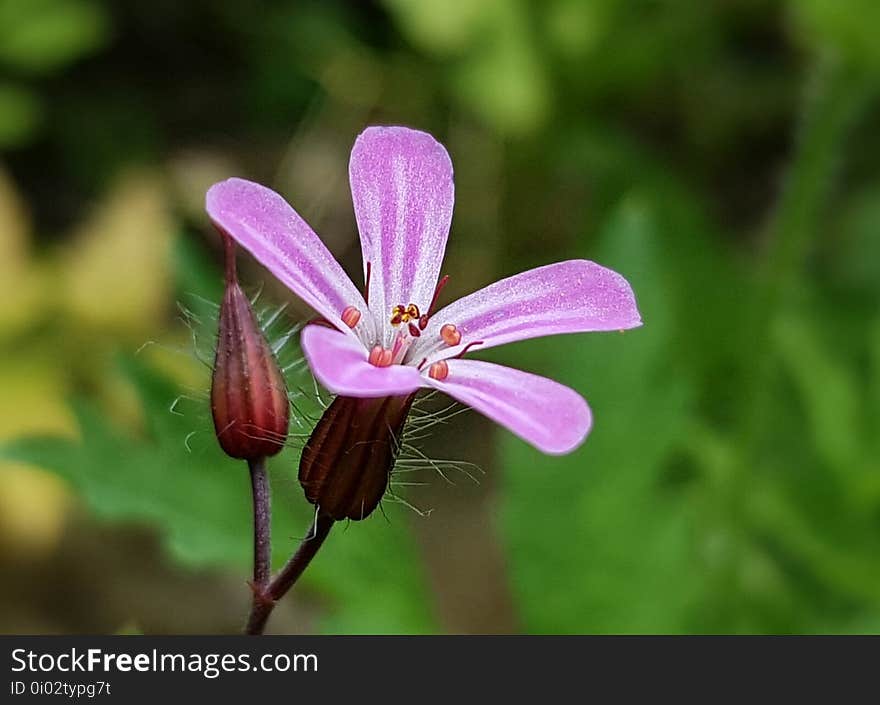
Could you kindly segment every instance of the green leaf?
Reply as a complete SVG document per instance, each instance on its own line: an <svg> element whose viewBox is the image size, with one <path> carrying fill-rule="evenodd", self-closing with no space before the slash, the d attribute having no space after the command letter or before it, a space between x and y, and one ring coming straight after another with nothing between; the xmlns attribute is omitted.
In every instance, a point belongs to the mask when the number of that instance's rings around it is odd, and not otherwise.
<svg viewBox="0 0 880 705"><path fill-rule="evenodd" d="M818 51L830 49L839 53L851 61L862 64L876 71L880 69L880 47L876 39L876 28L880 22L880 6L873 0L794 0L790 3L795 26L806 44Z"/></svg>
<svg viewBox="0 0 880 705"><path fill-rule="evenodd" d="M446 0L385 0L389 10L403 30L416 44L433 54L454 59L451 84L459 100L502 134L528 134L542 124L549 112L550 90L543 65L532 35L532 23L528 8L522 0L513 0L476 3L465 0L450 2Z"/></svg>
<svg viewBox="0 0 880 705"><path fill-rule="evenodd" d="M599 261L625 274L634 286L645 323L643 329L540 343L541 357L557 378L586 394L595 415L595 427L581 450L560 459L541 456L506 436L503 443L504 491L504 532L509 550L514 585L527 628L540 632L646 632L683 631L687 626L691 600L702 583L693 552L687 492L679 486L666 487L665 476L689 416L690 388L686 376L671 374L664 357L674 335L672 294L651 212L637 201L624 202L605 230Z"/></svg>
<svg viewBox="0 0 880 705"><path fill-rule="evenodd" d="M822 346L821 341L807 321L790 316L777 321L774 330L774 342L807 412L810 424L810 438L824 462L843 476L849 475L861 465L861 406L856 381L845 366L831 356Z"/></svg>
<svg viewBox="0 0 880 705"><path fill-rule="evenodd" d="M107 38L109 22L101 6L88 0L0 0L0 61L28 71L45 72L59 68L101 46Z"/></svg>
<svg viewBox="0 0 880 705"><path fill-rule="evenodd" d="M33 134L42 121L42 106L38 98L29 90L12 84L0 83L0 147L12 147L24 144Z"/></svg>

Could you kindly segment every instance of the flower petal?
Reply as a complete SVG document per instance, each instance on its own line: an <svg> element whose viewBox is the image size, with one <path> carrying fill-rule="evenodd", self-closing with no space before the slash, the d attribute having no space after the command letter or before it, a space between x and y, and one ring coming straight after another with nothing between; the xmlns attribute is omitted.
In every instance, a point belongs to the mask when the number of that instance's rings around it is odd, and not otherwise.
<svg viewBox="0 0 880 705"><path fill-rule="evenodd" d="M352 151L349 170L353 201L361 240L364 263L371 262L369 300L372 308L386 323L386 346L390 343L391 329L389 324L392 307L414 303L424 312L431 302L445 250L453 210L454 192L452 165L446 149L429 134L402 127L370 127L358 136Z"/></svg>
<svg viewBox="0 0 880 705"><path fill-rule="evenodd" d="M367 307L361 294L327 248L309 226L288 204L279 194L259 184L238 178L232 178L211 186L206 195L206 209L214 224L233 238L273 274L316 311L341 330L348 332L349 328L341 321L341 313L350 305L366 313ZM374 335L374 323L371 316L363 315L357 327L366 340Z"/></svg>
<svg viewBox="0 0 880 705"><path fill-rule="evenodd" d="M360 342L355 339L323 326L311 325L302 330L301 345L313 373L323 386L333 393L348 396L369 398L410 394L423 386L423 378L414 367L398 365L378 368L367 361L368 353Z"/></svg>
<svg viewBox="0 0 880 705"><path fill-rule="evenodd" d="M563 454L572 451L583 442L592 425L592 416L586 401L575 391L555 381L516 369L482 361L461 359L448 361L448 377L442 381L427 378L425 383L446 393L490 418L542 451L549 454Z"/></svg>
<svg viewBox="0 0 880 705"><path fill-rule="evenodd" d="M642 325L632 289L625 278L611 270L586 260L570 260L533 269L496 282L451 304L434 314L411 352L411 359L427 357L429 362L457 355L469 344L481 341L478 350L524 339L555 334L628 329ZM461 343L448 348L440 337L440 328L447 323L455 325L461 336Z"/></svg>

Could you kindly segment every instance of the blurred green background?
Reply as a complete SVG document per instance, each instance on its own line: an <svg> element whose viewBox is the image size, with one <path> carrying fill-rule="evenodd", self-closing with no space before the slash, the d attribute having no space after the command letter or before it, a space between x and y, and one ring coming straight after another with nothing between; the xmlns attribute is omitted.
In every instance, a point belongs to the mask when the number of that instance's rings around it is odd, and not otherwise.
<svg viewBox="0 0 880 705"><path fill-rule="evenodd" d="M371 123L401 123L430 131L447 145L456 168L457 203L445 268L453 297L515 271L565 258L589 257L622 272L634 287L647 325L628 333L554 338L505 347L489 357L557 378L585 393L595 413L594 432L580 451L562 458L546 458L471 412L452 418L423 443L428 457L477 463L396 474L394 490L414 508L392 503L367 521L337 528L303 580L275 613L270 632L462 632L880 632L880 247L880 4L872 0L411 0L242 3L238 0L0 0L0 623L0 632L234 632L247 612L250 549L249 486L245 467L220 455L210 429L207 393L215 307L220 291L220 249L201 209L208 184L234 174L262 181L287 196L349 269L359 271L359 250L347 182L347 155L357 133ZM312 513L296 482L296 447L273 462L276 561L287 557ZM241 276L269 316L288 293L245 256ZM281 349L298 405L305 409L314 393L291 340ZM277 343L306 312L293 300L270 331Z"/></svg>

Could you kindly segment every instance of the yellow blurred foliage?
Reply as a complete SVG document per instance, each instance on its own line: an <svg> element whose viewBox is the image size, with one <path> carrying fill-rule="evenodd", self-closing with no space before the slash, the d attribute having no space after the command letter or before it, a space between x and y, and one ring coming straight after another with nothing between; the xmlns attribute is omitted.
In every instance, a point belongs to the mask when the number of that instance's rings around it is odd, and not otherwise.
<svg viewBox="0 0 880 705"><path fill-rule="evenodd" d="M76 436L76 425L66 405L67 385L63 370L44 355L25 355L13 357L5 355L0 370L0 387L4 391L0 398L0 440L9 439L26 434L38 433L51 435Z"/></svg>
<svg viewBox="0 0 880 705"><path fill-rule="evenodd" d="M31 556L52 550L59 540L63 526L65 513L70 501L69 493L60 479L41 469L17 463L0 462L0 543L7 551ZM3 390L0 400L0 440L10 439L23 434L75 435L76 429L74 421L65 404L64 393L66 388L61 372L41 359L32 357L11 360L4 357L0 373L0 386Z"/></svg>
<svg viewBox="0 0 880 705"><path fill-rule="evenodd" d="M56 547L63 531L66 512L71 502L71 494L62 480L52 473L30 466L20 464L2 463L0 467L0 545L4 552L33 558L51 551Z"/></svg>
<svg viewBox="0 0 880 705"><path fill-rule="evenodd" d="M72 240L63 253L63 276L64 308L87 326L107 329L115 333L143 334L155 331L166 311L171 286L168 263L174 225L160 181L157 177L143 173L132 173L121 179L110 191L106 199L76 231Z"/></svg>
<svg viewBox="0 0 880 705"><path fill-rule="evenodd" d="M30 260L30 242L31 232L30 219L25 206L7 173L0 166L0 340L9 337L32 319L38 310L43 292L41 272L32 266Z"/></svg>
<svg viewBox="0 0 880 705"><path fill-rule="evenodd" d="M112 371L112 357L122 339L141 344L161 326L171 297L170 250L175 225L159 178L144 172L129 173L117 181L87 219L76 228L64 245L44 257L35 257L31 250L32 227L27 208L6 172L0 169L0 392L0 440L35 434L75 436L78 430L66 403L73 384L82 375L98 386L93 393L115 418L132 426L138 419L138 402L132 391ZM71 495L57 476L24 464L0 462L0 546L29 555L50 551L59 541Z"/></svg>

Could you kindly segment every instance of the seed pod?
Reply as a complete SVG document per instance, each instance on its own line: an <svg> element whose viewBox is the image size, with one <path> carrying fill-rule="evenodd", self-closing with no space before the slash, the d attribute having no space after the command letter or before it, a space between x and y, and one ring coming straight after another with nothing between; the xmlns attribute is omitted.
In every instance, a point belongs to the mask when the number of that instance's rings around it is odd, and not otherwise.
<svg viewBox="0 0 880 705"><path fill-rule="evenodd" d="M374 511L386 490L399 448L403 428L415 394L408 396L373 398L336 397L320 419L302 453L299 470L299 479L308 501L318 506L320 512L337 520L347 519L357 520L364 519Z"/></svg>
<svg viewBox="0 0 880 705"><path fill-rule="evenodd" d="M212 381L211 400L215 431L221 447L228 456L240 459L254 459L273 455L280 451L287 439L289 419L289 408L285 381L272 351L265 338L247 297L238 284L235 270L234 247L229 237L224 235L226 250L226 286L220 311L219 330Z"/></svg>

